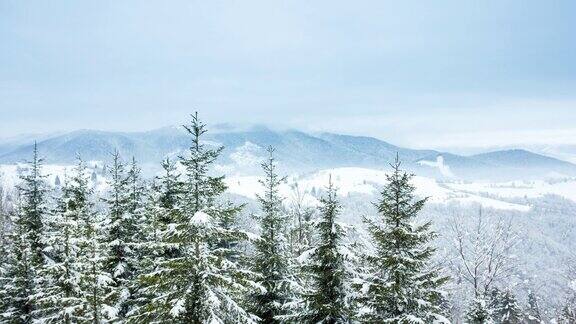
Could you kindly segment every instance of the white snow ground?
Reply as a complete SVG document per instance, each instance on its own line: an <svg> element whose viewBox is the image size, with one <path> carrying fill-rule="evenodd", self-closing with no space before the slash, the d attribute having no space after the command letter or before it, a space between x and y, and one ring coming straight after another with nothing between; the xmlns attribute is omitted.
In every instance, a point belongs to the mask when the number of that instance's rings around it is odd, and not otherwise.
<svg viewBox="0 0 576 324"><path fill-rule="evenodd" d="M469 204L479 204L485 207L503 210L528 211L531 207L526 204L509 202L514 198L535 198L550 194L558 195L576 202L576 179L568 178L561 180L547 181L543 180L533 181L518 181L497 183L489 182L476 182L452 181L440 182L432 178L417 176L412 180L417 189L416 194L421 197L429 197L429 203L446 204L450 203ZM356 194L361 195L370 195L377 194L382 185L386 182L386 171L353 167L328 169L312 173L291 175L281 187L281 193L286 199L286 204L299 199L303 204L313 206L319 203L311 192L322 190L328 183L329 176L338 189L338 194L343 197ZM260 177L252 176L228 176L225 181L229 187L229 192L255 200L257 194L262 192L262 187L258 181ZM18 182L18 173L27 166L21 164L15 165L0 165L0 181L7 188L13 188ZM75 166L53 165L44 165L43 170L48 176L47 180L49 184L54 185L57 176L61 182L65 181L66 174L70 174ZM98 173L96 178L95 189L100 192L104 191L107 186L105 178ZM98 162L86 162L90 173L102 167Z"/></svg>
<svg viewBox="0 0 576 324"><path fill-rule="evenodd" d="M485 207L504 210L529 211L531 206L522 204L504 201L511 198L537 197L549 194L556 194L572 200L576 201L576 179L566 180L564 182L550 183L543 181L508 183L456 182L439 182L432 178L417 176L412 180L416 190L416 194L421 197L429 197L431 203L445 204L449 203L472 204L480 204ZM314 190L319 190L327 186L330 175L340 195L345 196L352 194L375 194L386 181L386 171L361 168L335 168L316 172L311 174L290 176L281 188L281 194L289 200L294 199L296 185L299 192L305 196L305 201L312 205L317 203L316 199L309 193ZM253 199L263 190L256 176L240 176L226 178L230 192Z"/></svg>

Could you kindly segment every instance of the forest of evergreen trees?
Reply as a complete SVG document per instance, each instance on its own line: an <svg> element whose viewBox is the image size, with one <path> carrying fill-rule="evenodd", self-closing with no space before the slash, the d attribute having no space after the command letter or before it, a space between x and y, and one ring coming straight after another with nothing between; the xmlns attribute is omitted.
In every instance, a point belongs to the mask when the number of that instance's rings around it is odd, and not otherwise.
<svg viewBox="0 0 576 324"><path fill-rule="evenodd" d="M12 205L1 207L3 233L0 249L0 323L356 323L544 323L536 295L530 294L528 307L522 307L512 291L492 285L491 280L477 281L472 268L466 269L474 285L472 302L466 306L465 318L454 318L444 287L451 279L447 272L434 261L436 235L430 222L420 222L415 219L427 200L415 197L411 174L402 170L398 158L394 163L374 207L378 217L365 217L364 222L368 237L353 240L350 226L340 222L342 207L332 181L327 182L316 217L295 220L286 212L279 189L285 178L278 172L273 148L268 149L269 156L262 164L262 193L256 197L261 211L253 216L259 227L249 232L238 223L237 217L244 207L225 199L226 187L223 176L214 175L214 164L223 149L205 145L202 139L207 130L195 113L186 128L190 136L190 149L176 160L162 161L163 174L151 180L144 179L134 158L127 164L117 151L107 169L108 193L97 198L80 156L75 171L54 188L46 185L39 150L35 149L27 171L22 175ZM576 323L576 300L570 300L555 315L556 323ZM494 263L493 267L503 267L507 264ZM465 259L464 266L475 265Z"/></svg>

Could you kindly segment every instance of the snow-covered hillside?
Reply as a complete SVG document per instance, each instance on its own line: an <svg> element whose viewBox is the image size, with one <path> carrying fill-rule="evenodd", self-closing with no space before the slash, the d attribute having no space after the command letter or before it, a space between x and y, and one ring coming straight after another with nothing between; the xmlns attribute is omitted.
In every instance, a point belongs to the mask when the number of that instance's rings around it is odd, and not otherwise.
<svg viewBox="0 0 576 324"><path fill-rule="evenodd" d="M54 187L59 186L66 181L67 176L73 174L75 166L73 165L42 165L42 172L46 177L46 183L50 186ZM8 164L0 165L0 184L8 190L14 189L19 183L19 175L26 171L27 165L18 163L20 164ZM102 162L92 161L86 163L87 170L91 175L91 184L97 192L104 192L108 187L106 179L102 173L103 167Z"/></svg>
<svg viewBox="0 0 576 324"><path fill-rule="evenodd" d="M522 180L508 182L468 181L461 181L455 180L441 181L430 177L416 176L413 180L417 194L421 197L429 197L429 203L440 204L450 204L454 203L463 205L478 204L488 208L503 210L527 211L531 208L527 202L521 202L522 198L537 198L548 194L557 195L576 202L576 178L568 178L553 181L537 180L532 181ZM281 193L289 204L298 198L303 203L314 207L318 203L317 194L324 189L330 176L338 189L339 195L345 197L353 194L371 196L378 193L379 189L386 181L386 171L373 169L353 167L326 169L310 173L289 175L281 188ZM244 176L235 174L227 177L226 181L230 193L253 199L262 191L258 176ZM23 164L0 165L0 180L5 188L14 188L18 182L18 176L27 166ZM47 176L47 182L53 186L64 181L74 166L66 165L44 165L44 171ZM93 173L92 180L96 190L101 191L106 189L106 180L103 174L103 165L99 162L88 162L89 172Z"/></svg>
<svg viewBox="0 0 576 324"><path fill-rule="evenodd" d="M521 198L526 197L535 198L550 194L555 194L576 201L576 179L567 179L563 181L552 182L540 181L521 181L501 183L479 182L441 182L432 178L417 176L412 180L417 189L416 193L422 197L429 197L429 203L444 204L455 203L463 205L472 204L479 204L485 207L503 210L528 211L531 205L525 203L510 202L511 198ZM306 201L313 205L317 202L314 193L325 188L330 176L342 196L347 196L351 194L372 195L378 192L379 188L386 180L386 171L361 168L338 168L329 169L307 174L289 176L280 191L288 201L295 199L296 191L305 196ZM263 190L256 176L235 176L226 179L230 192L252 199Z"/></svg>
<svg viewBox="0 0 576 324"><path fill-rule="evenodd" d="M278 160L287 173L311 172L324 169L345 167L384 168L398 155L403 162L404 167L423 176L441 179L489 179L493 181L508 181L518 179L536 179L546 177L576 176L576 165L560 160L518 149L504 150L475 155L466 156L431 150L418 150L397 146L371 137L321 133L323 134L308 133L296 130L275 130L260 126L241 129L228 129L207 133L204 144L212 146L225 146L218 162L222 170L251 175L259 173L259 163L265 155L267 146L273 146ZM47 138L31 137L29 141L0 140L0 163L5 164L23 162L31 157L34 139L38 140L40 154L49 164L73 164L78 153L86 160L110 161L112 152L117 151L125 158L135 157L145 172L152 173L158 169L162 159L185 154L190 144L190 137L182 128L169 127L150 131L133 133L84 130L55 135Z"/></svg>

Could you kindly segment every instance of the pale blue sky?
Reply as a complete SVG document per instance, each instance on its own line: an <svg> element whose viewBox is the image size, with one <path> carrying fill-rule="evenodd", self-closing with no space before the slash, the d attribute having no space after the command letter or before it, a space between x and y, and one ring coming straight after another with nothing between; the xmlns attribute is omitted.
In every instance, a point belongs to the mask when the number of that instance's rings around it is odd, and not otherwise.
<svg viewBox="0 0 576 324"><path fill-rule="evenodd" d="M196 108L210 122L261 123L312 130L325 130L376 136L395 143L420 147L454 145L541 141L559 142L576 140L576 1L462 1L190 1L34 1L0 0L0 136L89 128L109 130L141 130L181 123Z"/></svg>

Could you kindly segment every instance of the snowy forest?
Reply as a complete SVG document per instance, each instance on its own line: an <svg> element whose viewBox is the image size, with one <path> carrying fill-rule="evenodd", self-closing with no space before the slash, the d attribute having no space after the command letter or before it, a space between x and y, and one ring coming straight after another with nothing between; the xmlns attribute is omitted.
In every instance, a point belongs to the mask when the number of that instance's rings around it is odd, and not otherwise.
<svg viewBox="0 0 576 324"><path fill-rule="evenodd" d="M20 176L16 189L0 188L0 323L407 323L564 323L576 323L576 287L564 290L554 288L556 303L549 302L550 290L522 279L523 265L515 256L521 244L520 227L509 217L479 207L462 211L455 208L435 206L422 217L428 199L415 194L412 174L404 169L400 158L390 163L384 184L375 200L366 204L338 194L339 189L330 179L317 193L321 204L314 208L296 203L287 204L279 189L286 177L279 170L273 146L267 149L268 157L261 162L260 192L255 202L238 201L227 194L225 179L213 166L224 148L209 145L203 140L208 129L195 113L184 127L188 134L189 148L185 154L161 162L162 174L151 178L143 177L137 160L111 151L112 162L106 168L107 189L105 193L96 192L85 163L79 155L75 169L54 185L47 184L41 145L35 146L26 170ZM576 266L559 269L566 282L576 282ZM355 213L363 219L359 224L345 223L346 213ZM562 205L559 201L552 200L551 205Z"/></svg>

